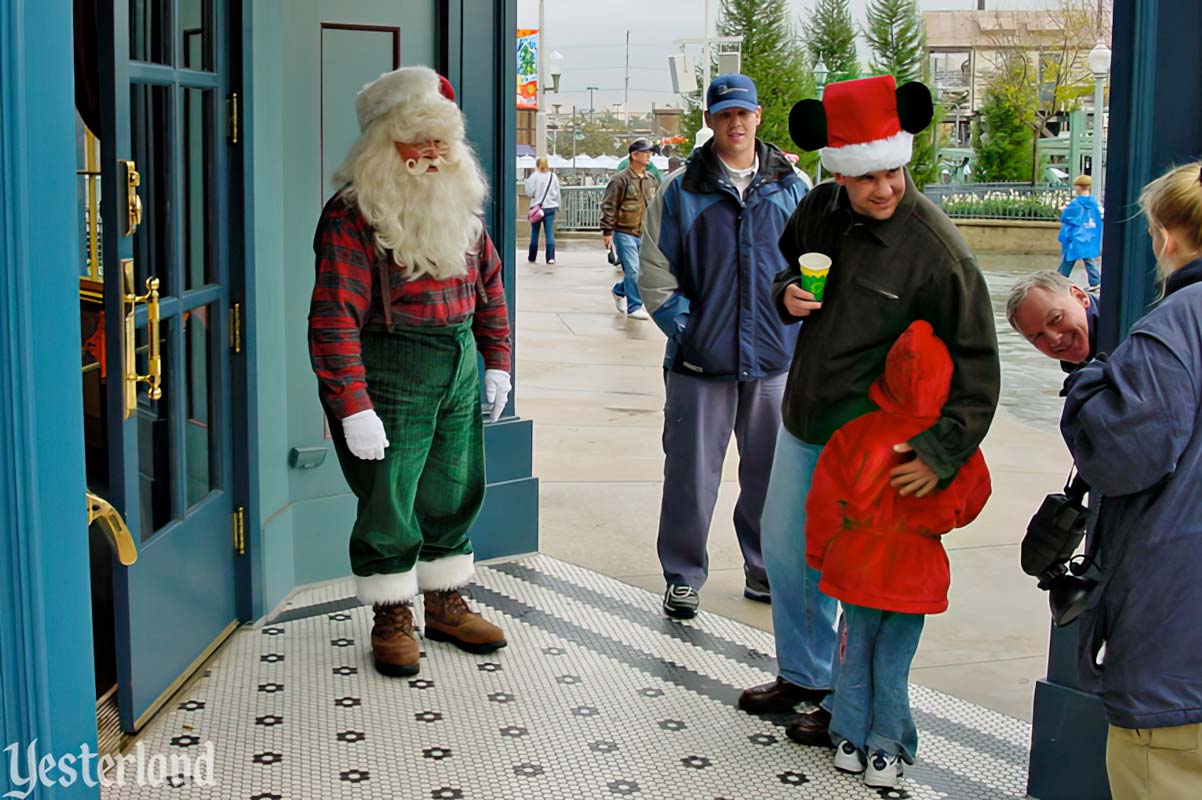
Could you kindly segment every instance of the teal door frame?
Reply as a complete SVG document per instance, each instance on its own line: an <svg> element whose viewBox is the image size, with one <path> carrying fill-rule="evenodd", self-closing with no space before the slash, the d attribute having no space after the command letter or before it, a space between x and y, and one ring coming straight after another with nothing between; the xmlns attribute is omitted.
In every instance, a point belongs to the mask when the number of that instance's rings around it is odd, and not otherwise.
<svg viewBox="0 0 1202 800"><path fill-rule="evenodd" d="M38 753L78 754L83 744L95 751L96 731L85 494L79 326L61 323L78 313L76 185L72 12L71 0L8 0L0 5L0 474L0 734L4 747L13 742L24 748L36 739ZM39 790L37 798L97 798L100 790L78 783ZM24 789L5 769L0 772L0 793Z"/></svg>

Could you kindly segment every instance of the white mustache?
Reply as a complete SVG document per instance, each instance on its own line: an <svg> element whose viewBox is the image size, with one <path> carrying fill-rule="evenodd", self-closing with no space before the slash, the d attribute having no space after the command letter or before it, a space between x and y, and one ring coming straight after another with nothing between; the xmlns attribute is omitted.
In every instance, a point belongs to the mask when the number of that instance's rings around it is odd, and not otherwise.
<svg viewBox="0 0 1202 800"><path fill-rule="evenodd" d="M414 176L418 176L426 174L432 168L439 169L448 163L447 159L441 155L434 158L430 158L424 157L407 159L404 163L405 168L408 173Z"/></svg>

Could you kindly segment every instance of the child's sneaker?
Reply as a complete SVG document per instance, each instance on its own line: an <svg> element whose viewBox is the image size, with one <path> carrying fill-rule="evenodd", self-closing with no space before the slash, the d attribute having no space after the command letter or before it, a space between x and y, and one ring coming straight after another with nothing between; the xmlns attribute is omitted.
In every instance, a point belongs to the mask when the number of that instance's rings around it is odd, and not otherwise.
<svg viewBox="0 0 1202 800"><path fill-rule="evenodd" d="M876 751L869 760L864 775L864 782L867 786L877 788L896 788L903 772L902 762L897 754L888 755L881 751Z"/></svg>
<svg viewBox="0 0 1202 800"><path fill-rule="evenodd" d="M852 774L859 774L864 772L866 767L864 755L849 741L843 740L838 745L834 758L834 766L839 771Z"/></svg>

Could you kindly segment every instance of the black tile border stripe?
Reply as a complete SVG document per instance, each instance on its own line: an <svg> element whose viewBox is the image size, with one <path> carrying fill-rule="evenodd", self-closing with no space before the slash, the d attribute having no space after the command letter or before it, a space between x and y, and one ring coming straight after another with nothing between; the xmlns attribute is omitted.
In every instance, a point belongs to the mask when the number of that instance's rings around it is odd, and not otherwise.
<svg viewBox="0 0 1202 800"><path fill-rule="evenodd" d="M656 658L619 641L475 582L467 591L473 599L512 617L645 673L736 709L741 688L732 686L672 661ZM616 598L543 572L519 562L508 562L479 568L501 573L528 584L620 615L646 628L746 665L775 672L775 659L745 646L674 621ZM965 725L917 709L914 713L915 722L923 729L968 748L1017 766L1027 764L1028 753L1012 743ZM921 761L906 768L907 778L957 800L1013 800L1022 795L1011 795L956 772ZM269 624L295 621L363 606L357 597L353 596L284 611L269 620ZM795 714L752 715L783 729Z"/></svg>
<svg viewBox="0 0 1202 800"><path fill-rule="evenodd" d="M506 615L544 630L603 656L612 658L630 667L736 709L741 688L729 685L677 663L655 658L614 639L484 586L477 584L472 587L473 598ZM1011 795L970 778L931 764L921 761L905 770L910 779L957 800L1012 800L1023 795ZM794 715L759 715L762 719L783 728ZM800 747L785 739L783 743L791 747Z"/></svg>
<svg viewBox="0 0 1202 800"><path fill-rule="evenodd" d="M773 657L724 638L669 619L663 615L629 603L621 599L543 572L519 561L490 565L487 569L499 572L597 608L611 612L645 628L693 645L741 664L776 674L776 661ZM1010 764L1026 766L1030 754L1027 749L992 734L920 709L913 709L912 714L918 727Z"/></svg>

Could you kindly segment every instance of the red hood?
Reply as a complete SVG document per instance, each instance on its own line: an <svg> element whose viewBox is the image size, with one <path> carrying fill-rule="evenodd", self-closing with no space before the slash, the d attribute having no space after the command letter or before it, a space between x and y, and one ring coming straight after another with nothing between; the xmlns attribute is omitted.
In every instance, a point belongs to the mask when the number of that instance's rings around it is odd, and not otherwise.
<svg viewBox="0 0 1202 800"><path fill-rule="evenodd" d="M954 367L945 344L935 336L931 325L922 319L912 323L897 340L888 353L884 373L869 389L869 397L883 411L907 416L937 418L948 397Z"/></svg>

